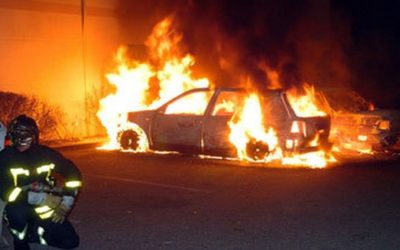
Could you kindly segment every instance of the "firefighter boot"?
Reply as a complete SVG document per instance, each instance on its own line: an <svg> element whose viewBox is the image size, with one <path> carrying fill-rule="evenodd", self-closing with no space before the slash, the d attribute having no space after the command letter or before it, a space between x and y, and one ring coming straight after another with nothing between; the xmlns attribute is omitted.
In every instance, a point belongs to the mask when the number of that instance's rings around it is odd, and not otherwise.
<svg viewBox="0 0 400 250"><path fill-rule="evenodd" d="M27 236L27 242L30 243L39 243L39 238L37 230L38 226L37 227L36 223L31 223L28 225Z"/></svg>

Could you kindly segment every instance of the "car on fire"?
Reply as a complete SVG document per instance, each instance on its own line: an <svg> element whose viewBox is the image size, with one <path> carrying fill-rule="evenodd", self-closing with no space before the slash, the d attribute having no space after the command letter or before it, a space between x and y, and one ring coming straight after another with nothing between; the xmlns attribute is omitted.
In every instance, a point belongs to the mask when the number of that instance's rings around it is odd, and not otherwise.
<svg viewBox="0 0 400 250"><path fill-rule="evenodd" d="M330 115L332 124L331 133L331 137L334 144L343 149L354 150L362 152L381 152L389 150L398 142L400 131L400 112L395 110L388 110L375 108L373 104L368 101L353 90L342 88L326 88L320 89L317 93L317 98L325 108L324 110Z"/></svg>
<svg viewBox="0 0 400 250"><path fill-rule="evenodd" d="M121 131L118 135L118 140L122 149L128 149L137 150L143 137L148 141L148 146L151 150L164 151L175 151L199 155L236 156L236 149L229 140L230 128L228 124L238 109L242 106L244 101L249 94L245 89L237 88L197 88L185 92L172 99L157 109L131 112L128 113L128 121L133 127ZM289 102L285 90L265 90L260 96L262 110L265 124L275 129L280 145L284 152L307 152L331 147L328 140L330 129L330 116L308 117L298 117ZM268 146L256 140L250 140L246 148L248 155L255 159L259 159L270 152ZM310 142L318 139L318 147Z"/></svg>

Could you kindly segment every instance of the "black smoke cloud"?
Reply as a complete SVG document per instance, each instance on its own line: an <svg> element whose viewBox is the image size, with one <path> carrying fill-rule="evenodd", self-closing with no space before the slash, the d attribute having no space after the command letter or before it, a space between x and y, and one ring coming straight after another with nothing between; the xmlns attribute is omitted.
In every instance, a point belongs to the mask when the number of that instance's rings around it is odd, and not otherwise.
<svg viewBox="0 0 400 250"><path fill-rule="evenodd" d="M208 73L218 85L231 85L249 79L259 88L266 88L272 84L266 73L266 69L278 71L282 87L298 86L306 82L322 88L351 88L383 108L400 108L400 69L400 16L397 12L400 8L400 1L372 1L318 0L282 1L254 0L239 1L225 0L216 1L208 0L193 0L176 15L190 52L194 54L201 71Z"/></svg>
<svg viewBox="0 0 400 250"><path fill-rule="evenodd" d="M346 68L346 59L342 52L342 47L346 45L348 34L341 34L341 39L336 39L339 35L331 21L331 11L329 1L259 1L255 0L237 1L223 0L219 1L203 0L189 2L187 7L178 12L177 19L190 52L194 54L201 71L207 72L217 85L226 85L237 84L249 80L260 88L266 88L272 85L271 80L266 73L268 69L278 72L282 87L298 86L305 82L325 86L336 86L349 84L349 73Z"/></svg>
<svg viewBox="0 0 400 250"><path fill-rule="evenodd" d="M400 29L400 15L396 14L400 7L400 2L391 0L383 1L361 0L356 1L336 0L301 0L297 1L285 0L276 1L266 0L147 0L146 7L137 1L120 0L121 8L125 14L121 23L126 24L131 19L139 20L138 24L150 23L143 33L149 34L153 25L171 13L175 16L177 30L182 32L186 50L196 58L195 71L199 77L207 76L217 85L238 85L249 81L262 90L274 84L267 74L268 70L278 71L281 87L300 86L304 81L321 88L340 87L351 88L383 107L394 107L399 108L400 84Z"/></svg>

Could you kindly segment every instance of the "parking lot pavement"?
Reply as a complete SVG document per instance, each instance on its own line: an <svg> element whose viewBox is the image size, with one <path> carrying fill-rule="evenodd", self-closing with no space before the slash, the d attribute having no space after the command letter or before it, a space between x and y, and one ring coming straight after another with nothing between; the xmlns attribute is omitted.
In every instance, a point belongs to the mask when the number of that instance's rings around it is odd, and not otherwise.
<svg viewBox="0 0 400 250"><path fill-rule="evenodd" d="M90 137L86 138L82 138L78 139L61 141L46 143L46 145L55 149L78 149L84 147L96 147L100 146L104 144L108 141L107 137Z"/></svg>

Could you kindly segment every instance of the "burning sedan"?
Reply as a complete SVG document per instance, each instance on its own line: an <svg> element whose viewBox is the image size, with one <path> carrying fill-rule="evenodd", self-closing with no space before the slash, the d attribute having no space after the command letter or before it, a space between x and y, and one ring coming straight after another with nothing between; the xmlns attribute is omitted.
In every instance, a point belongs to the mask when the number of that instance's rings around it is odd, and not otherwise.
<svg viewBox="0 0 400 250"><path fill-rule="evenodd" d="M206 155L233 156L255 160L262 160L275 155L282 150L285 154L310 152L330 148L328 140L330 128L330 120L329 116L301 117L296 114L284 91L280 90L268 90L263 92L258 101L257 95L251 95L242 88L198 88L187 91L167 102L158 109L132 112L128 113L129 126L118 134L118 140L122 149L140 150L146 148L159 151L174 151ZM252 102L253 97L256 105L250 106L250 110L245 110ZM239 117L249 111L249 116L245 118ZM262 119L254 121L258 116ZM261 127L257 131L257 125ZM261 110L261 115L257 114Z"/></svg>

